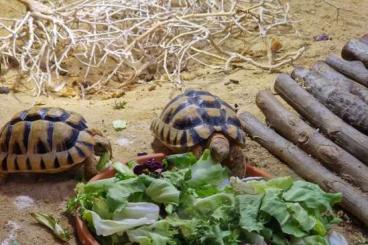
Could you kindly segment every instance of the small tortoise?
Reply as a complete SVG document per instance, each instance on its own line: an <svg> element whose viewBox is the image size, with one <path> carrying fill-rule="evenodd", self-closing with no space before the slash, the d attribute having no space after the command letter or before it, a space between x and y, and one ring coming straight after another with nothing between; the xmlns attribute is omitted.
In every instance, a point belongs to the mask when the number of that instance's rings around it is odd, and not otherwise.
<svg viewBox="0 0 368 245"><path fill-rule="evenodd" d="M103 137L101 133L96 130L87 128L86 121L80 114L72 112L59 108L32 108L29 110L22 111L14 116L0 131L0 174L6 175L8 173L58 173L70 169L75 166L84 163L87 174L91 175L96 173L95 165L96 161L94 154L99 155L108 150L111 154L111 147L108 140Z"/></svg>
<svg viewBox="0 0 368 245"><path fill-rule="evenodd" d="M241 149L245 143L245 134L241 127L240 122L233 108L224 101L208 92L199 90L189 90L171 100L163 110L159 118L154 119L151 125L151 129L156 139L172 151L177 152L193 151L197 157L201 154L204 148L209 147L213 156L220 162L228 166L231 170L233 175L240 176L244 176L245 172L245 163L246 161Z"/></svg>

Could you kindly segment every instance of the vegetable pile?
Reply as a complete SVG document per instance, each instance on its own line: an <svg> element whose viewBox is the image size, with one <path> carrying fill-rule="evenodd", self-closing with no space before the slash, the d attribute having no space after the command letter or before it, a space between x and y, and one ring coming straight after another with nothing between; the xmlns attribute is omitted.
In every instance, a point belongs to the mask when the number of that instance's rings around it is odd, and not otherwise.
<svg viewBox="0 0 368 245"><path fill-rule="evenodd" d="M333 212L332 206L341 201L341 194L326 193L316 185L305 181L294 181L289 177L276 178L268 181L230 177L228 170L211 157L210 153L207 149L198 161L191 153L167 156L160 168L157 162L150 161L146 167L139 167L133 162L126 164L116 163L112 164L117 173L115 177L78 185L76 196L68 202L68 211L78 211L90 230L101 244L136 244L147 245L184 244L240 244L245 242L253 244L328 244L327 233L331 225L339 221Z"/></svg>

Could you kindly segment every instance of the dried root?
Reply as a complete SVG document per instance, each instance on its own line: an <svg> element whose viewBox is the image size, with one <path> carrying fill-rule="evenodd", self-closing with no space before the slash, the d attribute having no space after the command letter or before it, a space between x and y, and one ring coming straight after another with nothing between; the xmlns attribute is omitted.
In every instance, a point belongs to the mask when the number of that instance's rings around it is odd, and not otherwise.
<svg viewBox="0 0 368 245"><path fill-rule="evenodd" d="M178 84L182 83L180 74L189 65L195 63L210 67L230 69L233 65L240 66L250 65L269 70L273 70L293 61L302 55L304 48L276 57L270 36L283 32L290 32L293 23L289 19L289 4L282 4L280 0L127 0L78 0L66 5L60 0L58 6L45 5L35 0L17 0L26 6L26 13L20 19L0 19L0 31L7 34L0 36L0 52L1 63L9 65L10 60L19 64L20 71L35 83L37 95L47 92L48 87L61 80L59 75L66 75L69 70L67 64L70 60L76 60L83 65L84 80L79 83L83 93L93 92L104 87L112 79L118 79L123 85L137 80L143 77L150 79L154 76L165 74L168 79ZM244 51L257 41L265 42L266 57L253 57ZM97 70L103 71L97 77L90 75Z"/></svg>

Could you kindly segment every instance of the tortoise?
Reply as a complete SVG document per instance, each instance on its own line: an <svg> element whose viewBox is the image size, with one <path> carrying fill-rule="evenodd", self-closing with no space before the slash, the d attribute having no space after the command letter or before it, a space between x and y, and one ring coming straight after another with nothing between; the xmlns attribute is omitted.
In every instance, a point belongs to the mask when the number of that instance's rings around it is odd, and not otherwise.
<svg viewBox="0 0 368 245"><path fill-rule="evenodd" d="M34 107L30 109L22 111L13 116L3 127L0 132L0 174L5 175L8 173L57 173L62 172L84 163L85 165L86 174L90 176L96 173L95 165L97 161L93 154L100 155L106 151L110 152L111 157L111 146L109 142L98 130L92 129L88 129L86 121L80 114L59 108L49 107Z"/></svg>
<svg viewBox="0 0 368 245"><path fill-rule="evenodd" d="M218 97L206 91L190 89L179 95L170 101L163 110L160 116L152 121L150 128L156 140L165 146L170 150L177 153L191 151L199 158L204 148L209 148L215 159L220 162L229 167L233 175L241 177L245 175L245 169L246 159L242 152L245 142L246 135L242 128L239 120L234 109L227 103Z"/></svg>

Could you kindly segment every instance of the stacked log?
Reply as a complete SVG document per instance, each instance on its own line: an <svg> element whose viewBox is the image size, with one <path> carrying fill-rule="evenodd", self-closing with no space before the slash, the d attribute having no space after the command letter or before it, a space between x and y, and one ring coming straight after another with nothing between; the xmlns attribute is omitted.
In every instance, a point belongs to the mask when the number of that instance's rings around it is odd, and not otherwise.
<svg viewBox="0 0 368 245"><path fill-rule="evenodd" d="M303 118L287 110L269 90L259 92L256 99L257 105L264 114L269 125L274 131L261 123L247 112L239 115L244 130L259 143L290 166L300 176L319 185L327 191L341 192L343 196L342 206L368 226L368 100L368 34L358 39L352 39L344 47L342 51L342 58L335 55L329 55L325 61L318 61L309 69L301 67L295 68L291 75L281 74L277 77L274 88L277 93Z"/></svg>
<svg viewBox="0 0 368 245"><path fill-rule="evenodd" d="M281 135L289 140L307 153L319 160L328 168L337 173L349 182L354 184L362 189L363 191L368 193L368 166L367 166L352 155L350 154L306 123L295 114L286 109L269 90L265 90L258 93L256 100L258 106L264 114L266 116L268 125L277 131Z"/></svg>
<svg viewBox="0 0 368 245"><path fill-rule="evenodd" d="M250 136L273 154L289 165L294 171L306 180L319 184L325 191L342 193L343 198L342 207L358 218L368 226L368 196L360 191L322 166L319 162L315 160L299 148L256 119L255 117L245 111L239 115L241 121L245 130L248 132Z"/></svg>
<svg viewBox="0 0 368 245"><path fill-rule="evenodd" d="M314 71L325 78L330 81L333 81L336 85L345 89L351 93L357 96L361 99L366 103L368 104L368 89L362 85L349 78L342 74L338 72L326 63L323 61L318 61L310 68Z"/></svg>
<svg viewBox="0 0 368 245"><path fill-rule="evenodd" d="M351 125L363 132L368 134L368 105L358 96L352 93L345 87L332 80L327 79L319 74L306 68L298 67L292 72L291 76L296 80L303 84L306 90L312 94L323 104L330 110Z"/></svg>

